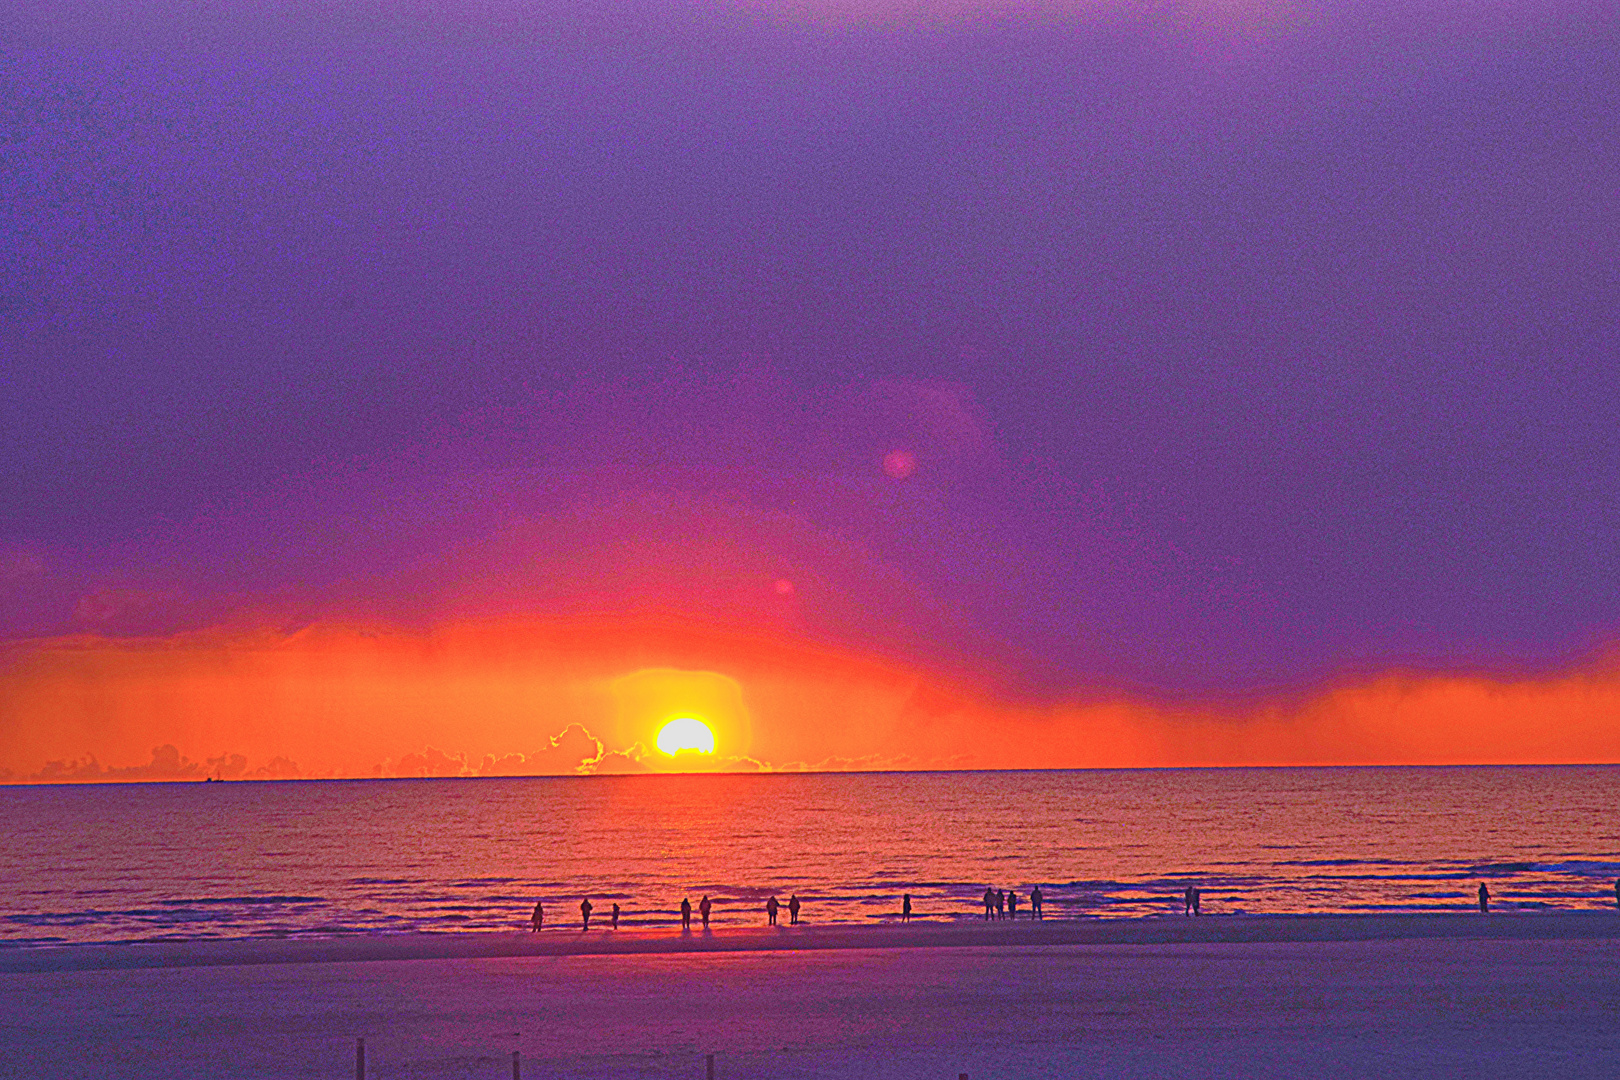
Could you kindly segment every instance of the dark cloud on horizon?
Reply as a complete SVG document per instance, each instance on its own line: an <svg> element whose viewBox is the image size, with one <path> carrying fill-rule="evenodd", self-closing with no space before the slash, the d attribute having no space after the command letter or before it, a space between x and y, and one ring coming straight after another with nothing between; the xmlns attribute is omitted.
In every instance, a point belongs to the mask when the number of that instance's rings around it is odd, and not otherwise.
<svg viewBox="0 0 1620 1080"><path fill-rule="evenodd" d="M152 749L152 759L149 764L126 766L103 766L93 754L75 760L54 760L46 762L39 771L28 775L28 781L42 783L157 782L220 780L279 780L300 778L302 774L297 764L281 756L272 757L266 764L250 769L248 759L242 754L226 753L199 763L185 756L171 743Z"/></svg>
<svg viewBox="0 0 1620 1080"><path fill-rule="evenodd" d="M1286 26L1191 30L1132 15L823 30L646 2L579 9L357 7L223 5L208 16L153 7L125 32L74 4L31 8L0 47L0 341L7 391L0 399L0 633L152 633L261 613L294 620L355 611L406 620L615 604L745 620L986 673L1011 691L1043 697L1110 683L1187 693L1295 683L1349 666L1548 664L1612 638L1620 627L1620 396L1613 391L1620 326L1620 82L1612 74L1620 21L1597 5L1555 4L1464 16L1441 4L1300 8ZM914 455L914 475L884 473L892 451Z"/></svg>

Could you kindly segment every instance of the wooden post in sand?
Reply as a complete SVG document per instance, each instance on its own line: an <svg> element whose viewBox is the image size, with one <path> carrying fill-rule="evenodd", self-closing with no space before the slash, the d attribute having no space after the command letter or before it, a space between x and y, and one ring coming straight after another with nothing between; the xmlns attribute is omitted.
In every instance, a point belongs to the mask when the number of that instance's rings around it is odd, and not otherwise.
<svg viewBox="0 0 1620 1080"><path fill-rule="evenodd" d="M357 1038L355 1057L355 1072L356 1080L365 1080L365 1051L363 1038Z"/></svg>
<svg viewBox="0 0 1620 1080"><path fill-rule="evenodd" d="M707 1080L715 1080L715 1055L711 1053L707 1055L706 1062Z"/></svg>
<svg viewBox="0 0 1620 1080"><path fill-rule="evenodd" d="M520 1080L520 1062L519 1051L515 1050L512 1053L512 1080Z"/></svg>

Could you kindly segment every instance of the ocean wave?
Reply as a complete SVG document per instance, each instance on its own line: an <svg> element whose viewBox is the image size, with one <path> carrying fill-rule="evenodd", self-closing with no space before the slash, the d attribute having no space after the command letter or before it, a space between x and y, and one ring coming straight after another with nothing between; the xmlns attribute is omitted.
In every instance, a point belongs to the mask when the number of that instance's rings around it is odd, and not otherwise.
<svg viewBox="0 0 1620 1080"><path fill-rule="evenodd" d="M850 781L835 775L777 778L751 803L753 786L722 778L715 796L704 781L620 785L605 805L602 784L555 781L457 785L454 780L344 788L339 799L321 782L272 788L229 788L199 796L182 787L96 793L120 801L118 818L143 845L84 849L57 820L81 794L66 789L44 803L0 795L0 810L24 841L8 853L8 890L0 898L0 942L8 944L521 928L539 899L551 925L577 924L579 899L591 895L600 918L617 902L625 926L674 926L680 900L710 894L717 925L761 923L765 898L799 895L814 922L868 924L898 918L901 895L910 893L917 917L948 921L979 919L986 886L1016 891L1024 917L1031 887L1040 885L1048 917L1087 919L1180 915L1187 886L1200 888L1206 913L1460 911L1483 879L1503 909L1612 908L1620 861L1607 811L1619 772L1546 770L1541 801L1505 817L1493 811L1492 771L1471 773L1479 805L1461 806L1422 769L1332 775L1314 796L1308 783L1258 809L1229 775L1120 773L966 774L949 782L892 773ZM1011 784L1026 807L1084 807L1083 814L1030 814L1011 824L982 810L1006 796ZM448 792L463 800L468 812L448 821L438 812ZM355 799L388 797L387 815L357 813ZM220 805L247 790L255 799L222 815ZM1211 830L1209 821L1258 823Z"/></svg>

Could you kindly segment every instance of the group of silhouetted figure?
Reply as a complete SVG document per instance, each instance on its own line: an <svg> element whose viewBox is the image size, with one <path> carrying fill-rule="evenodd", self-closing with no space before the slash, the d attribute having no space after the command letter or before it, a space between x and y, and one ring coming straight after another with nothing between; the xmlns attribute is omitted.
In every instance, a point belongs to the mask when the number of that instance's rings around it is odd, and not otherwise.
<svg viewBox="0 0 1620 1080"><path fill-rule="evenodd" d="M1004 891L987 887L983 896L983 919L1016 919L1018 911L1018 898L1015 891ZM1038 884L1031 891L1028 898L1030 919L1044 919L1044 896Z"/></svg>
<svg viewBox="0 0 1620 1080"><path fill-rule="evenodd" d="M538 932L543 928L544 916L543 901L537 901L530 919L531 931ZM588 931L591 914L596 909L588 897L581 901L580 908L582 920L582 930ZM612 903L610 911L610 927L615 930L618 928L621 911L619 903Z"/></svg>
<svg viewBox="0 0 1620 1080"><path fill-rule="evenodd" d="M767 925L777 925L778 911L781 906L774 895L767 899L764 907L767 917ZM801 904L795 893L790 899L787 905L791 925L798 925Z"/></svg>
<svg viewBox="0 0 1620 1080"><path fill-rule="evenodd" d="M768 925L775 926L778 921L778 913L782 905L774 895L767 899L764 906ZM713 904L709 897L704 894L697 907L703 929L709 928ZM679 910L683 930L690 930L694 907L687 896L682 899ZM589 931L591 915L595 908L588 896L579 905L582 932ZM530 918L531 932L539 932L544 926L543 901L537 901ZM794 893L786 905L791 925L798 925L802 905L800 899ZM614 930L618 930L621 911L619 903L612 903L609 926ZM909 918L910 898L908 894L905 900L905 917Z"/></svg>
<svg viewBox="0 0 1620 1080"><path fill-rule="evenodd" d="M983 895L983 919L1017 919L1020 901L1015 891L1005 891L987 887ZM785 906L773 894L765 901L764 908L768 926L778 926L778 914L783 905L788 909L790 925L799 925L802 904L795 893ZM1183 892L1184 916L1201 915L1201 889L1189 884ZM1028 895L1029 919L1044 919L1042 889L1037 884ZM704 895L697 906L703 929L708 929L713 905L709 897ZM683 932L691 929L693 906L688 898L683 898L679 909ZM588 931L594 906L588 897L580 902L581 931ZM1478 911L1483 914L1489 911L1490 891L1482 881L1477 888ZM530 920L531 930L537 932L542 929L544 918L543 903L537 901ZM913 912L912 896L907 893L902 896L901 923L910 923ZM612 903L609 926L618 929L621 910L618 903ZM1620 880L1615 881L1615 904L1620 908Z"/></svg>

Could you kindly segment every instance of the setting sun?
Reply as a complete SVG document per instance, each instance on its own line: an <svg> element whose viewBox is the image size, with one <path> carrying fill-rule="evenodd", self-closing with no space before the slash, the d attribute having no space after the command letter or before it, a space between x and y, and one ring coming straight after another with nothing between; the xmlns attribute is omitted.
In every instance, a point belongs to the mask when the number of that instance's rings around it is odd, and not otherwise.
<svg viewBox="0 0 1620 1080"><path fill-rule="evenodd" d="M656 741L659 750L665 754L672 756L682 752L691 751L707 754L713 753L715 745L714 735L708 726L701 721L689 716L670 720L659 732Z"/></svg>

